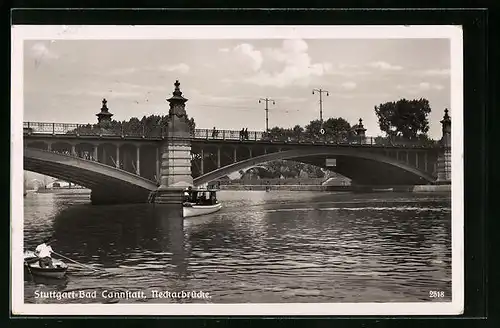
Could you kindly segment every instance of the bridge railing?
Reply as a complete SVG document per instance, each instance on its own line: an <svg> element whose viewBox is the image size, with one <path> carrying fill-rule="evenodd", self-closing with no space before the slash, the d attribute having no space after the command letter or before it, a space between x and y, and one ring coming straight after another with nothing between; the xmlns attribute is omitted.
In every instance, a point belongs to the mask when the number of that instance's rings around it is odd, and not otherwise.
<svg viewBox="0 0 500 328"><path fill-rule="evenodd" d="M88 124L60 123L32 122L23 122L23 130L25 134L69 135L86 136L111 136L137 137L146 138L160 138L166 136L166 129L160 125L153 127L137 127L133 130L125 130L121 127L111 127L102 129L96 125ZM191 136L196 139L234 140L249 140L254 141L263 140L263 131L248 131L245 135L239 131L229 130L195 129Z"/></svg>
<svg viewBox="0 0 500 328"><path fill-rule="evenodd" d="M201 139L224 140L243 140L256 141L263 140L265 133L261 131L247 131L246 133L242 133L242 131L228 130L201 129L195 129L193 137L196 139Z"/></svg>
<svg viewBox="0 0 500 328"><path fill-rule="evenodd" d="M432 140L406 140L402 138L393 137L389 138L383 137L369 137L359 136L341 137L330 135L309 136L305 134L293 137L281 135L275 135L260 131L245 131L206 129L195 129L191 134L193 139L218 140L231 140L256 141L284 143L318 144L357 145L374 146L397 147L428 147L437 146L439 142ZM104 136L127 137L150 139L158 139L166 136L166 129L160 125L151 127L137 126L132 129L123 130L123 126L112 126L102 130L98 125L86 124L62 123L30 122L24 122L23 125L24 134L61 135L90 136Z"/></svg>

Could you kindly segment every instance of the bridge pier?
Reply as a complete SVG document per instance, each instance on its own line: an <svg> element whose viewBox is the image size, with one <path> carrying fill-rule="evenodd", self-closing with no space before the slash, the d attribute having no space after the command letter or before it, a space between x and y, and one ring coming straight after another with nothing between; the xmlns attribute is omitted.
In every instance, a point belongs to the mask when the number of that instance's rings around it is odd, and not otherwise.
<svg viewBox="0 0 500 328"><path fill-rule="evenodd" d="M200 172L202 176L204 173L204 150L205 149L201 148L201 151Z"/></svg>
<svg viewBox="0 0 500 328"><path fill-rule="evenodd" d="M136 152L136 174L139 175L140 175L140 147L141 146L137 145Z"/></svg>
<svg viewBox="0 0 500 328"><path fill-rule="evenodd" d="M190 130L185 109L185 103L187 99L183 97L179 88L180 83L176 80L173 95L169 100L170 107L167 125L167 136L161 147L161 162L160 185L157 190L154 202L158 204L174 204L181 206L183 199L183 192L188 187L193 186L193 179L191 173L191 151Z"/></svg>
<svg viewBox="0 0 500 328"><path fill-rule="evenodd" d="M156 156L156 162L155 173L156 181L160 181L160 163L159 152L159 148L157 147L155 148Z"/></svg>
<svg viewBox="0 0 500 328"><path fill-rule="evenodd" d="M217 169L220 169L221 165L221 149L219 145L217 148Z"/></svg>
<svg viewBox="0 0 500 328"><path fill-rule="evenodd" d="M121 146L117 145L116 150L116 163L115 161L116 168L120 168L120 147Z"/></svg>

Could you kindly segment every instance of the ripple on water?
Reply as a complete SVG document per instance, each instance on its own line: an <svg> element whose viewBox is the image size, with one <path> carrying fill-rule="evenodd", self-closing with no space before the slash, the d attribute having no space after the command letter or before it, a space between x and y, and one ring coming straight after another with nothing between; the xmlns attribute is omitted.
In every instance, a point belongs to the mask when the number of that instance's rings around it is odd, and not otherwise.
<svg viewBox="0 0 500 328"><path fill-rule="evenodd" d="M185 222L181 231L167 215L152 212L150 207L139 205L95 208L84 204L69 206L72 195L33 198L25 203L25 248L34 248L43 236L51 235L56 238L53 246L56 251L82 263L103 269L96 273L72 264L66 283L57 285L38 284L27 279L25 283L26 302L35 302L33 295L34 289L55 290L153 290L199 290L210 292L213 298L196 302L231 303L238 302L353 302L428 301L428 289L444 290L448 301L451 296L451 217L449 197L409 194L381 193L366 194L300 193L301 199L297 199L297 193L222 192L219 197L224 203L224 209L213 215ZM119 300L119 302L195 302L191 300L156 299L150 297L139 300ZM116 302L115 299L100 299L95 302Z"/></svg>

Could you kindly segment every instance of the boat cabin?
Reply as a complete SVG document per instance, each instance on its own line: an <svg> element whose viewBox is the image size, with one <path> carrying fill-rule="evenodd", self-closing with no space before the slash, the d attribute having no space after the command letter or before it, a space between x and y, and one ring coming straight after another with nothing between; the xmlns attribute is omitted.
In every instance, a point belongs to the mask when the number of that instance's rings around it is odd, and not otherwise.
<svg viewBox="0 0 500 328"><path fill-rule="evenodd" d="M198 205L213 205L217 204L216 190L208 189L189 189L185 191L184 198L184 202L197 204Z"/></svg>

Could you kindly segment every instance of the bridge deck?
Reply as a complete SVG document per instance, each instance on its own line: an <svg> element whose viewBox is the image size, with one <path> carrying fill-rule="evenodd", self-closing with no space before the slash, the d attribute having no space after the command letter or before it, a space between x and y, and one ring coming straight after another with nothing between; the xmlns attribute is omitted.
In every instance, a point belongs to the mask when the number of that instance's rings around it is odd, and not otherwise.
<svg viewBox="0 0 500 328"><path fill-rule="evenodd" d="M262 131L248 131L248 137L242 137L240 131L228 130L195 129L191 134L191 140L195 142L227 142L229 143L236 142L285 145L336 145L393 148L435 148L439 146L439 142L431 140L420 140L412 141L395 138L372 137L368 136L364 137L360 137L356 136L347 138L342 138L327 135L316 137L309 137L305 135L290 137L269 135ZM24 122L23 126L24 136L32 138L40 137L71 138L117 140L144 141L159 141L164 140L167 134L165 130L159 126L151 131L147 131L144 129L137 131L104 130L92 125L65 123Z"/></svg>

